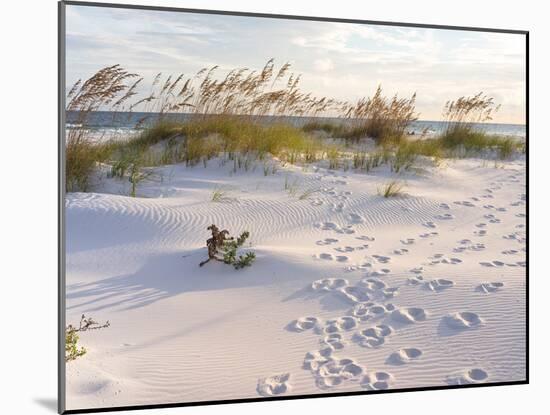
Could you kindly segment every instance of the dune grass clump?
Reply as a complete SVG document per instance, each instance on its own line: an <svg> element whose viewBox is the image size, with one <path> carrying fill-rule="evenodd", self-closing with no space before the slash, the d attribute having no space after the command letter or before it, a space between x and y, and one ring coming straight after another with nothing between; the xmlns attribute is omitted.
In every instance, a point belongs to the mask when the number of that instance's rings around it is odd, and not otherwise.
<svg viewBox="0 0 550 415"><path fill-rule="evenodd" d="M326 157L329 162L329 169L333 170L339 168L341 164L342 153L338 147L333 145L333 146L328 147L326 151Z"/></svg>
<svg viewBox="0 0 550 415"><path fill-rule="evenodd" d="M235 269L240 269L251 265L254 261L256 257L254 252L248 251L243 254L238 255L238 249L242 247L251 234L247 231L243 231L236 239L230 236L227 230L221 230L215 225L213 224L206 229L211 231L212 237L207 240L208 255L208 259L200 263L200 268L210 261L213 260L219 261L229 265L233 265Z"/></svg>
<svg viewBox="0 0 550 415"><path fill-rule="evenodd" d="M391 98L383 97L381 85L377 89L373 96L360 99L354 104L345 104L342 108L344 118L348 118L352 126L344 135L343 137L356 140L363 137L369 137L373 139L378 143L397 141L401 140L408 125L418 119L415 109L416 93L409 98L400 98L396 95Z"/></svg>
<svg viewBox="0 0 550 415"><path fill-rule="evenodd" d="M305 200L310 198L311 196L319 191L319 189L309 188L308 188L301 193L298 198L300 200Z"/></svg>
<svg viewBox="0 0 550 415"><path fill-rule="evenodd" d="M344 137L347 135L348 131L347 127L342 123L326 122L312 121L305 124L301 127L303 131L311 133L311 132L322 131L326 133L330 137Z"/></svg>
<svg viewBox="0 0 550 415"><path fill-rule="evenodd" d="M125 109L125 103L136 94L136 89L142 80L138 76L123 69L118 64L100 70L85 82L78 80L72 87L67 95L67 105L66 110L76 115L73 121L74 127L68 130L66 140L65 154L66 190L70 192L75 191L89 191L91 176L98 162L106 160L110 154L110 146L105 144L95 144L89 137L88 118L93 112L107 108L115 113ZM132 78L138 78L134 83L129 83Z"/></svg>
<svg viewBox="0 0 550 415"><path fill-rule="evenodd" d="M90 317L88 319L83 313L78 328L71 325L67 325L65 332L65 361L67 362L72 361L86 354L87 350L83 346L78 347L79 337L77 333L86 331L106 328L110 326L109 321L101 325L95 321Z"/></svg>
<svg viewBox="0 0 550 415"><path fill-rule="evenodd" d="M218 116L201 117L182 124L180 130L186 139L182 145L182 152L186 163L192 165L202 159L215 157L222 153L233 155L237 154L252 155L259 160L263 160L269 155L291 163L314 160L321 145L297 127L287 124L280 123L262 124L244 117L218 115Z"/></svg>
<svg viewBox="0 0 550 415"><path fill-rule="evenodd" d="M395 197L401 195L402 195L402 191L405 185L395 180L392 181L386 184L381 188L378 188L378 194L384 197L385 198Z"/></svg>
<svg viewBox="0 0 550 415"><path fill-rule="evenodd" d="M520 151L521 144L514 139L489 135L477 126L481 123L491 121L495 113L500 109L500 105L496 105L493 98L486 95L482 92L472 96L463 96L453 101L449 101L445 104L443 116L446 122L446 127L444 132L440 138L442 144L445 148L453 150L464 155L490 150L495 151L498 158L503 159L511 157L515 151Z"/></svg>

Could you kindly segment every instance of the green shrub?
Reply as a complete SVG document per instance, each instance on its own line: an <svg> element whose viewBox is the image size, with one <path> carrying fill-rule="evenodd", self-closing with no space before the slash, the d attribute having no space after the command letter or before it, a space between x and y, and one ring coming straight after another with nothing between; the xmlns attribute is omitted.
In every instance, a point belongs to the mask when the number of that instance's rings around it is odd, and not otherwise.
<svg viewBox="0 0 550 415"><path fill-rule="evenodd" d="M79 336L74 329L66 331L65 348L65 360L68 362L76 359L86 354L87 350L83 347L78 347Z"/></svg>
<svg viewBox="0 0 550 415"><path fill-rule="evenodd" d="M384 185L382 189L378 189L378 194L384 197L385 198L394 197L398 196L402 194L402 190L404 187L404 185L394 180Z"/></svg>
<svg viewBox="0 0 550 415"><path fill-rule="evenodd" d="M87 350L83 347L78 347L79 337L77 333L92 330L96 330L106 328L110 326L109 321L101 325L91 318L87 318L83 313L78 328L71 325L67 325L65 332L65 359L67 362L72 361L86 354Z"/></svg>
<svg viewBox="0 0 550 415"><path fill-rule="evenodd" d="M242 232L236 239L230 236L227 230L220 231L216 225L213 224L206 229L211 231L212 237L207 240L208 255L208 259L200 263L199 266L203 266L207 263L212 260L220 261L229 265L233 265L236 270L251 265L254 261L256 257L254 253L250 251L237 256L239 250L251 234L247 231Z"/></svg>

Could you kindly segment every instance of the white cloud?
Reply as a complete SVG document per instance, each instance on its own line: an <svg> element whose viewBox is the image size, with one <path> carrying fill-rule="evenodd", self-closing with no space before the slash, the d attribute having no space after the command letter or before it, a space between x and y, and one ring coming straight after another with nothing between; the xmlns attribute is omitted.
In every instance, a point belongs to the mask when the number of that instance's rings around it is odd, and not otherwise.
<svg viewBox="0 0 550 415"><path fill-rule="evenodd" d="M335 66L334 65L333 61L329 58L323 58L319 59L316 59L313 63L315 70L316 70L320 72L327 72L333 70Z"/></svg>

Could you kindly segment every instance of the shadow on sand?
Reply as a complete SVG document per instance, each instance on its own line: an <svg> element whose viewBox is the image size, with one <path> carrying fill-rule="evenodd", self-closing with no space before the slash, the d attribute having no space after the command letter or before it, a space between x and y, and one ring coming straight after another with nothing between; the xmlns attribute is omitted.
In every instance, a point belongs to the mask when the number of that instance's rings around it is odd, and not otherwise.
<svg viewBox="0 0 550 415"><path fill-rule="evenodd" d="M218 262L212 261L202 267L198 265L205 257L205 248L185 252L177 251L150 256L142 267L134 273L114 276L88 283L68 284L67 289L68 310L77 310L90 312L116 308L120 310L127 310L142 307L167 298L189 292L265 286L300 280L307 284L309 270L305 264L289 263L288 258L281 256L264 256L260 250L256 250L257 260L252 266L237 271L231 266Z"/></svg>

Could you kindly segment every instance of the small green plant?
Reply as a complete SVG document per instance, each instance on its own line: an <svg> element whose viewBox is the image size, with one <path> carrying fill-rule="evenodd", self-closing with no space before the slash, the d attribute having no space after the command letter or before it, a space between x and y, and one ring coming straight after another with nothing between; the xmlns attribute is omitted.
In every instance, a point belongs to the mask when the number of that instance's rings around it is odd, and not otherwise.
<svg viewBox="0 0 550 415"><path fill-rule="evenodd" d="M394 155L393 159L391 163L391 170L396 173L405 170L409 170L413 165L417 158L417 154L415 151L414 146L410 145L400 145Z"/></svg>
<svg viewBox="0 0 550 415"><path fill-rule="evenodd" d="M235 269L240 269L244 267L249 266L253 263L256 257L255 253L250 251L243 254L237 255L239 248L241 248L249 237L250 233L247 231L242 232L236 239L230 236L227 230L221 230L215 225L213 224L206 229L211 231L212 237L207 240L208 255L208 259L199 264L201 267L211 260L219 261L229 265L233 265Z"/></svg>
<svg viewBox="0 0 550 415"><path fill-rule="evenodd" d="M83 313L78 328L71 325L67 325L65 333L65 359L67 362L72 361L86 354L87 350L83 347L78 345L79 337L78 332L82 332L90 330L95 330L109 327L110 325L109 321L101 325L91 318L87 318Z"/></svg>
<svg viewBox="0 0 550 415"><path fill-rule="evenodd" d="M229 200L228 193L228 191L222 187L217 187L212 191L211 200L213 202L221 202Z"/></svg>
<svg viewBox="0 0 550 415"><path fill-rule="evenodd" d="M69 330L66 332L65 347L65 359L67 362L70 361L75 360L79 357L85 355L87 351L84 347L78 347L79 335L73 330Z"/></svg>
<svg viewBox="0 0 550 415"><path fill-rule="evenodd" d="M295 196L298 190L299 182L298 178L295 178L295 179L291 181L288 175L285 177L284 190L288 192L291 197Z"/></svg>
<svg viewBox="0 0 550 415"><path fill-rule="evenodd" d="M329 162L329 169L335 169L339 168L340 164L340 160L341 154L338 148L332 147L327 150L326 155Z"/></svg>
<svg viewBox="0 0 550 415"><path fill-rule="evenodd" d="M145 171L141 169L139 163L135 162L130 165L129 170L129 181L131 184L130 197L136 197L137 185L141 182L147 179L152 175L152 171Z"/></svg>
<svg viewBox="0 0 550 415"><path fill-rule="evenodd" d="M378 194L384 197L385 198L394 197L398 196L402 194L402 189L404 188L404 184L399 183L399 182L394 180L386 184L382 189L378 188Z"/></svg>
<svg viewBox="0 0 550 415"><path fill-rule="evenodd" d="M308 188L310 189L306 189L299 197L299 200L303 200L307 199L312 195L318 191L320 190L316 189Z"/></svg>

